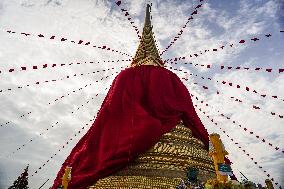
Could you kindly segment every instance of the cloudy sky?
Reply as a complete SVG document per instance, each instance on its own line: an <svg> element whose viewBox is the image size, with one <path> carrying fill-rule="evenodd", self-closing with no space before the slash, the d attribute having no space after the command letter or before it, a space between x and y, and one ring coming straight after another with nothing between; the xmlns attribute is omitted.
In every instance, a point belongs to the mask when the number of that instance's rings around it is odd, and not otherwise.
<svg viewBox="0 0 284 189"><path fill-rule="evenodd" d="M8 188L29 163L29 183L31 188L38 188L48 179L45 189L50 186L64 160L76 143L88 129L116 73L114 73L130 63L126 61L133 56L138 45L138 39L135 31L127 19L113 1L99 0L0 0L0 92L0 159L0 188ZM249 179L262 184L267 177L263 170L267 171L276 182L284 186L284 159L283 155L284 119L278 117L284 114L284 72L278 73L278 68L284 68L284 33L279 31L284 29L284 2L280 0L209 0L205 0L197 15L193 15L194 19L189 22L180 37L162 56L163 60L184 56L185 60L176 62L173 66L188 72L174 71L181 77L191 93L201 100L193 99L193 103L207 113L197 112L209 133L219 132L229 154L235 174L241 179L240 171ZM152 15L153 30L161 53L177 35L199 2L198 0L187 1L177 0L152 0ZM119 6L128 10L130 16L141 32L144 21L145 0L126 0ZM214 119L223 130L255 160L251 161L220 129L207 119L207 115ZM236 67L249 67L249 70L219 69L221 65ZM211 50L194 58L190 58L191 54L203 52L207 49ZM256 71L251 68L272 68L271 72L263 70ZM201 64L211 65L210 69L203 68ZM220 113L229 116L231 120L221 117ZM255 37L260 40L255 41L249 40ZM205 106L201 99L210 105ZM240 45L239 40L246 40ZM236 98L243 102L235 102ZM200 77L213 78L208 80ZM230 81L234 86L227 85ZM246 85L251 91L245 90ZM241 129L239 124L248 131ZM237 83L242 88L236 88ZM265 34L272 34L267 38ZM36 65L38 69L31 69ZM262 98L260 94L267 94ZM211 49L218 48L217 52ZM183 63L192 62L192 65ZM220 82L227 81L226 85ZM261 108L255 110L254 106ZM261 141L255 137L260 136ZM206 85L208 89L201 87ZM61 148L65 142L65 148ZM45 163L44 168L39 169ZM223 50L219 48L224 45ZM232 123L233 119L237 124ZM233 43L233 47L228 46Z"/></svg>

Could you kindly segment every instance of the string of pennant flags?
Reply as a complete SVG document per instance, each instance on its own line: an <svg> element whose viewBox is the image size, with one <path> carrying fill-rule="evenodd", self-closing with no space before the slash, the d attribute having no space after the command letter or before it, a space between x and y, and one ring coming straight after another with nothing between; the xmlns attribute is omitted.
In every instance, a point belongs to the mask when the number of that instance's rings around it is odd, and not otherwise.
<svg viewBox="0 0 284 189"><path fill-rule="evenodd" d="M199 107L196 105L194 105L197 109L207 117L214 125L218 127L225 136L236 146L257 166L272 182L276 185L280 184L277 182L275 182L275 180L271 175L271 174L266 171L268 170L266 170L253 158L251 154L244 149L243 148L243 147L239 145L239 142L238 142L229 135L228 134L225 130L220 127L218 123L212 118L204 111Z"/></svg>
<svg viewBox="0 0 284 189"><path fill-rule="evenodd" d="M262 34L261 36L248 38L249 39L240 39L239 41L231 43L220 45L218 47L197 51L199 52L192 53L188 55L179 57L172 58L170 59L166 59L165 62L169 62L183 60L190 58L190 60L194 58L196 58L209 52L217 52L226 48L230 48L237 47L237 45L242 45L247 44L250 40L251 42L255 42L265 39L263 38L268 38L272 37L272 34L270 33L266 34ZM253 68L237 66L236 67L228 66L222 66L221 64L220 69L237 70L253 70L257 71L264 70L267 72L271 72L275 70L271 68L263 68L259 67ZM212 67L212 65L208 64L196 64L203 67L208 68ZM284 72L284 68L279 68L278 71L280 73Z"/></svg>
<svg viewBox="0 0 284 189"><path fill-rule="evenodd" d="M113 74L117 74L120 72L116 71L117 72L113 73L110 75L103 77L100 79L88 84L84 85L84 86L70 92L57 98L47 104L49 105L53 103L55 103L60 100L77 92L83 90L83 89L93 85L95 83L97 83L103 80L108 78L109 77L115 75Z"/></svg>
<svg viewBox="0 0 284 189"><path fill-rule="evenodd" d="M256 90L251 88L251 87L246 86L242 86L238 84L235 84L231 82L223 80L222 81L218 80L215 79L216 82L224 85L232 87L236 87L238 89L242 89L246 91L246 92L250 92L256 94L260 97L264 98L268 98L269 97L275 100L279 100L283 102L284 102L284 98L279 97L276 95L270 95L260 92L256 91ZM207 79L213 81L213 79L209 77L199 77L202 79ZM174 67L170 67L168 68L173 69L179 71L183 71L182 69L172 68Z"/></svg>
<svg viewBox="0 0 284 189"><path fill-rule="evenodd" d="M23 114L18 118L23 118L31 114L33 112L29 112L27 113ZM5 123L0 125L0 127L3 127L11 123L11 121L9 121L5 122Z"/></svg>
<svg viewBox="0 0 284 189"><path fill-rule="evenodd" d="M98 97L99 93L96 94L96 95L87 101L80 105L73 111L70 113L73 114L75 113L88 104L93 100L96 98L94 97ZM34 138L36 137L32 138L27 142L23 144L14 151L9 155L6 156L8 157L14 155L14 154L22 149L30 143L34 141L36 139ZM51 125L51 127L47 128L40 133L37 137L39 137L45 134L55 126L58 125L59 122L57 121L56 123ZM107 90L107 89L108 88L104 89Z"/></svg>
<svg viewBox="0 0 284 189"><path fill-rule="evenodd" d="M250 131L247 127L241 126L243 125L236 123L238 122L234 120L230 117L221 112L215 108L212 108L214 107L204 100L203 99L199 99L196 95L192 95L193 98L194 96L196 100L202 104L203 104L207 107L210 107L213 111L214 109L219 113L218 116L220 116L227 120L230 120L233 124L241 129L245 132L251 135L252 135L258 140L263 143L265 143L274 150L278 152L284 153L284 149L281 150L280 147L275 145L270 142L266 141L268 140L264 138L259 136L259 134L256 134L255 131Z"/></svg>
<svg viewBox="0 0 284 189"><path fill-rule="evenodd" d="M244 105L246 104L249 108L251 108L255 110L259 110L264 109L259 106L260 105L251 104L253 105L243 102L245 101L241 100L240 99L233 96L230 96L229 98L232 102L236 102L240 103ZM273 111L269 112L268 114L275 117L276 116L278 118L283 119L283 115L280 114ZM200 88L204 90L209 90L209 87L205 85L202 85L196 82L192 84L194 84L202 87ZM222 95L217 89L216 94L218 95ZM189 79L183 78L181 78L187 81Z"/></svg>
<svg viewBox="0 0 284 189"><path fill-rule="evenodd" d="M36 170L31 176L32 177L36 175L39 171L40 170L44 168L54 157L58 155L58 153L62 151L66 146L70 144L70 142L75 138L73 137L77 137L77 135L81 134L82 131L86 129L87 126L91 126L95 120L97 116L98 114L99 116L100 111L101 110L97 111L97 114L93 117L94 118L90 120L90 122L85 124L85 126L84 126L75 133L74 136L69 138L57 151L57 152L50 156L51 157L47 160L38 168ZM106 90L110 87L108 87L104 90ZM98 95L97 93L96 97Z"/></svg>
<svg viewBox="0 0 284 189"><path fill-rule="evenodd" d="M190 73L181 69L180 69L169 67L169 69L182 72L183 73L189 74L190 76L194 76L202 79L205 80L205 79L212 80L211 78L204 77L198 76L200 75ZM269 115L282 119L284 118L284 115L281 114L274 111L270 111L272 112L269 112ZM246 103L242 100L240 100L240 99L233 96L231 96L230 99L231 100L234 102L238 102L243 104ZM205 85L200 84L196 82L192 83L201 87L201 89L205 90L209 90L209 87ZM262 108L258 105L252 104L254 105L247 104L249 107L254 109L255 110L261 110ZM222 95L217 89L216 94L218 95ZM186 81L188 81L188 78L183 78L185 77L181 78L182 79Z"/></svg>
<svg viewBox="0 0 284 189"><path fill-rule="evenodd" d="M242 70L251 71L264 71L268 73L284 73L284 68L269 68L253 67L255 68L250 67L234 66L228 66L220 65L220 66L209 64L201 64L190 62L180 62L183 64L188 65L192 65L196 67L199 66L204 68L213 69L227 70L234 71ZM168 62L166 63L173 64L177 65L181 63L178 63L175 61L184 60L187 58L183 57L180 57L182 58L176 58L170 61L166 61Z"/></svg>
<svg viewBox="0 0 284 189"><path fill-rule="evenodd" d="M146 51L143 39L140 34L139 30L133 19L131 17L128 10L124 8L119 9L121 10L121 11L127 19L131 25L133 29L134 29L136 34L142 45L142 47L144 51L145 54L146 52ZM119 8L122 2L120 1L116 1L116 4Z"/></svg>
<svg viewBox="0 0 284 189"><path fill-rule="evenodd" d="M61 81L73 78L74 77L83 76L85 75L96 74L100 72L105 72L110 70L114 70L116 68L114 67L110 68L101 70L94 71L86 73L76 73L72 75L68 75L64 77L57 79L53 79L42 81L37 81L32 84L27 84L20 86L18 86L14 89L10 88L6 89L1 89L0 92L4 92L11 91L17 89L22 89L27 87L36 86L42 84L50 83L53 82L53 83L59 81ZM125 67L121 67L119 68L123 68Z"/></svg>
<svg viewBox="0 0 284 189"><path fill-rule="evenodd" d="M119 73L117 70L116 72L111 74L112 75L105 76L98 80L94 81L94 83L92 83L87 84L84 86L70 92L55 99L47 103L47 105L52 105L50 104L55 103L64 98L82 90L84 89L82 88L86 88L93 85L95 83L99 83L98 82L108 78L109 77ZM33 113L31 112L27 112L29 113L26 113L20 116L20 118L25 117ZM11 123L11 121L9 121L5 123L0 125L0 127L6 126L7 125Z"/></svg>
<svg viewBox="0 0 284 189"><path fill-rule="evenodd" d="M200 9L201 8L203 4L201 4L203 3L199 4L195 7L193 12L191 13L183 27L181 28L179 32L173 39L173 41L172 39L170 43L160 54L161 57L165 52L167 52L170 47L180 38L184 31L184 30L188 25L190 21L194 19L193 16L193 15L197 15L198 13L198 9ZM199 2L203 2L203 0L199 0Z"/></svg>
<svg viewBox="0 0 284 189"><path fill-rule="evenodd" d="M135 24L134 20L131 18L128 10L124 8L119 9L121 10L121 11L130 23L133 28L135 31L137 35L140 40L142 39L138 28ZM122 2L120 1L116 1L116 4L119 8Z"/></svg>
<svg viewBox="0 0 284 189"><path fill-rule="evenodd" d="M99 46L92 43L93 42L80 40L79 41L70 39L68 39L65 37L60 37L53 35L51 36L43 34L34 34L26 32L18 32L11 30L3 30L3 29L1 30L7 32L5 33L13 34L17 34L21 36L27 37L34 37L37 39L46 39L54 41L56 41L64 43L69 42L73 44L84 46L88 46L90 47L99 49L108 51L117 53L121 55L126 55L124 56L132 57L132 56L124 52L119 51L111 48L106 45ZM26 38L28 39L30 38Z"/></svg>
<svg viewBox="0 0 284 189"><path fill-rule="evenodd" d="M5 157L8 158L13 155L17 152L24 148L26 146L30 143L34 141L36 138L37 137L32 137L34 138L29 139L28 142L25 143L20 145L17 149L16 147L16 150L13 151L8 155ZM51 124L51 127L49 128L47 128L37 136L38 137L43 135L44 134L52 128L54 128L54 126L58 125L59 122L54 123L56 124Z"/></svg>
<svg viewBox="0 0 284 189"><path fill-rule="evenodd" d="M66 63L56 64L57 63L50 64L36 65L26 66L28 65L20 66L17 68L8 68L6 72L7 73L12 73L16 72L32 70L36 70L48 68L66 67L67 66L75 65L92 64L108 63L113 62L111 63L120 62L127 62L132 60L130 59L123 59L119 60L108 60L100 61L80 62L73 62L65 64ZM4 72L0 70L0 73L2 73Z"/></svg>
<svg viewBox="0 0 284 189"><path fill-rule="evenodd" d="M41 170L54 158L68 145L70 144L70 143L74 138L75 137L79 136L83 130L85 130L87 126L91 125L95 120L96 118L96 114L90 121L90 122L85 124L85 126L84 126L75 133L74 136L70 137L55 153L51 155L49 159L48 159L39 167L34 172L31 176L32 177L33 177Z"/></svg>
<svg viewBox="0 0 284 189"><path fill-rule="evenodd" d="M229 49L229 47L234 48L232 47L237 47L237 45L243 45L248 43L248 41L252 41L255 42L261 40L259 39L263 39L265 38L264 37L268 38L272 37L272 34L270 33L266 34L264 34L258 37L253 37L246 39L241 39L237 41L233 42L230 42L226 44L218 45L218 47L208 49L199 50L198 52L192 53L186 56L178 57L177 58L181 58L185 57L195 58L205 54L205 53L212 52L216 52L222 50L223 50L228 47ZM168 59L165 61L171 61L176 58L172 58L174 59ZM263 38L261 38L262 36Z"/></svg>

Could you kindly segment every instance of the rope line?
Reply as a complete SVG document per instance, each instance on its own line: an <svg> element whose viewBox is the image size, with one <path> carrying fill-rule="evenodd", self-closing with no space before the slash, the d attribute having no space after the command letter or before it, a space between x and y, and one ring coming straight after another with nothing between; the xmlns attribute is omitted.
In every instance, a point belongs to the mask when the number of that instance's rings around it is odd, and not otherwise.
<svg viewBox="0 0 284 189"><path fill-rule="evenodd" d="M257 161L255 161L251 154L250 154L238 144L240 143L238 142L228 135L226 131L222 129L216 121L208 115L207 115L205 111L204 111L196 105L194 106L197 107L198 110L202 113L213 123L222 131L227 138L229 138L232 143L237 146L240 150L241 151L256 165L257 165L260 170L263 171L264 174L272 181L273 181L275 185L276 185L280 184L278 182L274 182L274 179L275 180L271 175L270 173L269 173L265 170L263 168Z"/></svg>
<svg viewBox="0 0 284 189"><path fill-rule="evenodd" d="M51 64L35 65L31 66L23 65L25 66L20 66L17 68L11 68L7 69L6 73L13 73L18 71L19 72L31 70L36 70L48 68L66 67L67 66L75 65L92 64L98 64L104 62L104 63L106 62L110 63L110 62L114 63L115 62L124 62L131 61L131 59L124 59L120 60L111 60L105 61L107 60L102 61L98 61L96 62L92 61L88 62L72 62L67 64L61 63L63 64ZM0 70L0 73L2 73L4 72Z"/></svg>
<svg viewBox="0 0 284 189"><path fill-rule="evenodd" d="M195 95L192 95L193 98L194 96L196 100L202 104L203 104L207 107L210 107L212 109L216 109L216 110L219 114L217 115L220 116L226 119L226 120L230 120L235 126L239 127L242 131L254 136L256 139L263 143L265 143L270 147L276 151L279 152L279 150L283 153L284 153L284 149L282 147L282 151L279 149L281 148L275 145L270 142L266 141L268 140L263 137L260 137L259 134L256 134L255 131L251 131L247 128L243 126L242 125L237 123L238 122L234 120L230 117L226 115L215 108L211 107L213 106L209 104L204 100L200 99Z"/></svg>
<svg viewBox="0 0 284 189"><path fill-rule="evenodd" d="M35 34L24 32L18 32L10 30L6 30L2 29L2 31L3 31L10 34L19 34L20 36L29 37L35 37L36 39L40 39L44 38L49 40L56 41L64 43L69 42L73 44L83 46L87 46L103 50L105 50L118 53L118 54L123 55L130 57L132 57L132 56L124 52L119 51L111 48L106 45L99 46L94 44L89 41L85 42L83 40L75 41L77 40L68 39L64 37L56 37L55 35L49 36L45 34Z"/></svg>
<svg viewBox="0 0 284 189"><path fill-rule="evenodd" d="M183 33L183 31L187 26L190 21L194 19L193 16L193 15L197 15L198 13L198 11L197 10L201 8L203 4L201 4L203 3L199 4L195 7L193 12L191 13L189 18L188 18L186 23L185 24L179 32L170 43L160 54L161 57L165 52L167 52L170 47L180 38ZM204 0L199 0L199 2L201 2Z"/></svg>
<svg viewBox="0 0 284 189"><path fill-rule="evenodd" d="M68 96L70 96L70 95L80 91L84 89L82 88L85 88L93 85L93 83L88 83L90 84L87 84L83 87L81 87L68 93L65 95L63 95L47 103L47 105L52 105L50 104L55 103L60 100ZM120 72L116 71L118 72L112 73L112 74L101 78L101 79L94 81L95 83L99 83L97 82L104 80L102 79L107 79L109 77L115 75L113 74L117 74ZM24 117L31 114L33 112L28 112L28 113L21 115L20 118ZM10 121L7 122L3 124L1 124L1 128L2 127L7 125L12 122Z"/></svg>
<svg viewBox="0 0 284 189"><path fill-rule="evenodd" d="M165 62L172 61L178 59L185 59L186 57L195 58L196 58L209 52L216 52L222 50L224 50L225 47L231 48L236 47L239 45L243 45L248 43L248 41L254 42L262 40L265 38L271 38L272 36L271 32L266 34L262 34L261 36L257 37L253 37L245 39L241 39L237 41L228 43L227 44L219 45L217 47L210 49L206 48L208 49L197 51L199 52L192 53L189 55L178 57L177 57L170 59L166 59Z"/></svg>
<svg viewBox="0 0 284 189"><path fill-rule="evenodd" d="M270 97L275 100L281 100L279 101L284 102L284 98L279 97L276 95L270 95L256 91L256 90L251 88L251 87L246 86L242 86L238 84L235 84L229 81L221 80L223 81L217 80L215 80L217 83L225 85L231 87L236 87L236 88L245 90L245 91L253 93L258 95L259 97L266 98ZM202 78L206 78L210 80L214 80L212 78L204 77L200 77ZM177 68L169 67L171 69L175 69ZM195 65L191 63L191 65L197 66ZM190 64L189 62L188 64ZM179 71L178 69L177 71Z"/></svg>
<svg viewBox="0 0 284 189"><path fill-rule="evenodd" d="M1 88L0 93L5 92L12 91L16 89L22 89L28 87L37 86L43 84L49 83L66 80L70 79L74 77L83 76L85 75L96 74L100 72L104 72L109 71L115 69L115 67L110 68L101 70L100 70L84 73L76 73L72 75L68 75L62 78L57 79L53 79L42 81L36 81L35 83L31 84L27 84L20 86L16 86L16 88L14 89L10 88L6 89L2 89ZM121 67L119 68L123 68L125 67Z"/></svg>

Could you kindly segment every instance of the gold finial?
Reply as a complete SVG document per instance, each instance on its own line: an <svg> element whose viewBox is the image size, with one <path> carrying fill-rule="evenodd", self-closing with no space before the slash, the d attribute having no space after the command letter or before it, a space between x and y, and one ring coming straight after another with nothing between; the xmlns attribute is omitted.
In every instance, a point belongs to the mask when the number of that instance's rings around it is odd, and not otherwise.
<svg viewBox="0 0 284 189"><path fill-rule="evenodd" d="M134 67L142 65L148 65L163 66L163 63L158 52L153 35L151 23L151 14L150 16L151 7L148 3L146 9L145 21L142 36L140 40L140 43L137 50L134 58L131 64L131 67Z"/></svg>
<svg viewBox="0 0 284 189"><path fill-rule="evenodd" d="M65 169L65 172L62 178L62 187L63 185L64 189L67 189L68 185L69 181L70 183L71 177L71 171L72 167L68 167L68 165Z"/></svg>

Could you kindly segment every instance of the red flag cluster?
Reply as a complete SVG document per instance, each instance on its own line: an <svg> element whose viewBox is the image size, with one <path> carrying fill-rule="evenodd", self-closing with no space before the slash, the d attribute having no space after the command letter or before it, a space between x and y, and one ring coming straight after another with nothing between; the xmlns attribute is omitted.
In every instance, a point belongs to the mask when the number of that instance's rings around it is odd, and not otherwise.
<svg viewBox="0 0 284 189"><path fill-rule="evenodd" d="M17 151L14 151L9 155L7 157L14 155L14 154L26 146L34 140L34 138L31 138L29 141L23 144L19 147L15 150ZM56 121L55 125L51 125L51 129L52 128L59 123L57 122ZM44 133L43 131L42 134L41 132L39 136L43 135ZM48 128L44 131L48 131L50 129Z"/></svg>
<svg viewBox="0 0 284 189"><path fill-rule="evenodd" d="M31 114L33 112L28 112L28 113L21 115L20 118L26 117L27 116ZM9 121L5 123L0 125L0 127L2 127L7 125L11 122Z"/></svg>
<svg viewBox="0 0 284 189"><path fill-rule="evenodd" d="M66 38L62 37L58 37L54 36L48 37L42 34L39 34L39 35L23 32L17 32L9 30L7 30L7 33L14 34L19 33L17 34L23 35L27 37L28 36L32 36L40 38L46 38L44 39L54 40L58 38L58 39L60 42L64 42L66 41L70 42L74 44L80 45L91 46L91 42L84 42L83 40L79 40L78 42L73 40L69 40ZM95 48L102 49L109 51L115 52L121 54L121 55L125 55L129 57L133 57L132 56L126 53L116 50L110 48L105 45L101 46L94 45L91 47Z"/></svg>
<svg viewBox="0 0 284 189"><path fill-rule="evenodd" d="M170 43L160 54L160 56L164 54L180 37L182 34L184 30L187 26L191 19L192 21L193 19L193 17L192 16L197 14L198 13L197 10L202 7L203 4L201 4L203 3L199 4L195 7L195 10L191 13L189 19L188 17L187 21L180 31L178 33ZM201 3L203 0L200 0Z"/></svg>
<svg viewBox="0 0 284 189"><path fill-rule="evenodd" d="M242 87L241 86L237 84L233 84L232 82L224 81L222 81L216 80L217 83L220 83L224 85L228 84L230 87L234 87L234 86L239 89L242 88L249 92L252 92L259 95L259 96L263 98L270 97L274 99L278 99L282 101L283 103L284 101L284 99L282 99L276 95L272 95L262 94L253 89L252 89L249 87L248 86ZM181 70L173 69L179 71L184 71L180 69ZM207 79L212 80L211 78L207 78ZM172 69L174 68L170 67L168 68ZM196 75L195 76L199 77L201 76ZM283 118L283 116L280 116L280 118ZM200 78L204 79L204 77L202 77ZM194 64L190 63L188 64L192 64L192 65ZM195 65L197 65L196 63Z"/></svg>
<svg viewBox="0 0 284 189"><path fill-rule="evenodd" d="M48 160L39 167L31 176L32 177L36 175L39 171L40 170L44 168L51 160L52 159L62 150L75 138L72 137L70 137L68 141L67 139L67 142L62 145L62 147L60 147L57 151L57 152L52 155L51 156ZM76 131L78 132L74 134L74 137L75 137L81 133L85 128L85 127L92 124L94 121L96 117L96 115L91 121L90 119L90 123L85 124L86 126L84 126L78 131Z"/></svg>
<svg viewBox="0 0 284 189"><path fill-rule="evenodd" d="M253 41L255 42L260 40L260 37L252 37L254 38L250 38L246 40L244 39L242 39L237 42L231 43L226 44L228 45L219 45L219 47L217 47L210 49L200 50L199 52L193 53L187 56L188 57L193 58L197 58L199 56L204 54L208 52L217 52L219 50L223 50L225 46L226 47L232 47L237 45L235 44L244 44L248 42L249 41ZM184 59L187 57L183 56L185 57L180 57L169 59L168 59L164 62L173 61L177 61L177 59ZM271 37L273 35L269 34L264 34L263 36L267 38Z"/></svg>
<svg viewBox="0 0 284 189"><path fill-rule="evenodd" d="M17 71L22 71L33 70L37 70L41 68L51 68L62 67L66 65L66 66L75 65L92 64L106 62L114 62L112 63L117 62L131 61L131 59L123 59L121 60L107 60L95 62L74 62L74 63L72 62L68 64L49 64L51 65L45 64L41 66L35 65L37 66L18 66L20 67L19 69L13 68L8 69L8 71L9 73ZM1 69L0 72L1 73L2 73ZM29 69L27 68L30 67Z"/></svg>
<svg viewBox="0 0 284 189"><path fill-rule="evenodd" d="M104 69L100 71L100 70L95 71L86 73L82 73L76 74L69 76L68 75L62 78L58 79L47 80L39 82L40 81L36 81L34 84L38 85L41 84L53 82L65 80L69 79L73 77L81 76L86 75L95 74L101 72L103 72L115 69L113 66L112 68ZM30 84L25 84L27 85L19 86L18 85L17 89L22 89L24 87L29 87L32 85ZM4 89L0 90L0 92L10 91L13 89L9 88L5 90ZM123 69L125 67L119 67Z"/></svg>
<svg viewBox="0 0 284 189"><path fill-rule="evenodd" d="M238 70L243 70L260 71L265 71L269 73L273 73L271 72L276 71L279 73L284 73L284 68L279 68L275 69L271 68L262 68L258 67L254 68L245 67L237 66L226 66L222 65L219 67L220 66L215 66L207 64L195 64L191 62L182 62L183 64L187 65L192 65L196 67L199 66L207 68L213 68L211 69L218 68L222 70L226 69L229 70L233 71ZM185 57L178 57L180 58L169 59L164 62L170 62L168 63L177 65L178 63L175 61L183 60L187 58Z"/></svg>
<svg viewBox="0 0 284 189"><path fill-rule="evenodd" d="M240 146L238 142L237 142L231 137L227 134L227 132L220 127L218 127L224 134L225 135L229 138L231 142L235 144L251 161L256 165L258 166L258 168L262 170L271 181L273 181L276 186L277 185L279 184L276 182L274 182L275 180L272 176L271 178L271 174L267 174L269 173L265 170L264 170L262 166L260 166L258 162L254 160L254 159L251 154L250 154L244 149ZM205 111L204 110L203 112L201 108L199 108L199 111L203 113L211 122L217 126L218 126L218 124L213 118L212 120L208 114L207 116ZM195 106L198 108L198 107L196 104Z"/></svg>
<svg viewBox="0 0 284 189"><path fill-rule="evenodd" d="M246 86L245 87L241 87L241 86L237 84L233 84L232 82L224 81L220 81L216 80L217 83L220 83L224 85L228 84L229 86L234 87L234 86L239 89L242 88L249 92L251 92L257 94L261 97L263 98L270 97L274 99L278 99L282 101L283 103L284 101L284 99L282 99L276 95L271 95L263 94L262 92L262 94L251 88ZM284 116L280 117L280 118L284 118L282 117Z"/></svg>
<svg viewBox="0 0 284 189"><path fill-rule="evenodd" d="M235 125L241 128L245 131L251 135L253 135L259 140L264 143L266 143L275 150L278 151L280 150L280 148L276 146L271 143L267 142L264 138L262 138L258 135L256 135L256 134L245 127L244 128L241 124L237 124L237 121L234 120L230 117L223 114L225 113L223 113L218 110L216 111L221 114L218 115L221 116L227 119L228 120L232 121ZM202 105L203 103L208 107L209 105L202 100L199 100L196 96L196 100L200 102ZM282 153L284 153L284 150L282 150ZM194 95L190 95L193 97L194 97Z"/></svg>
<svg viewBox="0 0 284 189"><path fill-rule="evenodd" d="M97 82L104 80L102 79L106 79L111 76L115 74L117 74L120 72L117 72L113 73L110 75L103 77L100 79L93 82L89 84L87 84L83 87L81 87L76 90L74 90L70 92L65 95L63 95L48 103L49 106L52 102L56 102L66 97L71 95L72 94L80 91L89 86L91 86L95 83L99 83Z"/></svg>
<svg viewBox="0 0 284 189"><path fill-rule="evenodd" d="M94 83L91 83L84 86L85 87L81 87L77 90L74 90L71 92L65 95L63 95L48 103L49 106L52 102L56 102L63 98L64 98L71 95L73 93L80 92L78 91L84 90L82 89L92 85ZM103 77L99 80L96 80L95 83L99 83L98 82L103 80L104 78L107 79L109 77L115 75L113 74L117 74L120 72L116 71L118 72L113 73L110 75ZM21 118L26 116L32 113L33 112L29 112L26 114L24 114L20 116ZM4 124L1 124L1 127L5 125L7 125L11 122L9 121Z"/></svg>
<svg viewBox="0 0 284 189"><path fill-rule="evenodd" d="M131 18L129 13L127 9L122 8L120 9L124 15L130 23L133 28L135 31L137 35L140 40L142 39L139 32L138 28L135 24L132 18ZM116 4L118 7L121 5L121 1L117 1Z"/></svg>
<svg viewBox="0 0 284 189"><path fill-rule="evenodd" d="M23 144L14 151L10 154L12 155L16 153L16 152L20 150L24 147L30 143L35 139L33 138L31 139L27 142L28 143ZM85 103L78 106L78 108L74 111L71 112L71 114L73 114L81 108L85 106L87 104L92 100L94 100L94 97L93 97ZM39 136L41 136L51 129L52 128L60 122L57 121L53 126L52 124L50 128L46 128L44 131L39 134ZM99 94L98 93L94 96L97 97ZM108 88L104 89L107 90L107 89Z"/></svg>
<svg viewBox="0 0 284 189"><path fill-rule="evenodd" d="M232 70L249 70L258 71L262 70L267 72L270 73L275 70L276 71L277 69L279 74L280 73L284 72L284 68L272 69L274 68L262 68L258 67L254 68L244 67L236 66L238 67L227 66L221 65L220 68L221 70L225 69Z"/></svg>
<svg viewBox="0 0 284 189"><path fill-rule="evenodd" d="M170 67L168 68L176 71L178 71L191 75L189 76L194 76L200 78L204 80L212 80L212 78L208 77L198 76L200 75L190 73L181 69L173 68L174 67ZM270 115L279 117L279 118L283 119L284 116L278 113L274 112L270 112ZM237 98L232 96L232 97L229 98L234 100L233 101L241 103L243 103L243 101ZM202 89L206 90L210 89L208 87L197 83L196 81L195 83L192 84L198 85L202 87ZM249 104L249 106L256 110L260 110L261 108L259 106L255 105L250 106ZM216 94L221 95L219 91L217 91ZM224 81L222 81L222 84L226 84L226 82ZM187 81L189 79L183 78L181 78ZM228 84L231 86L233 86L233 84L231 83ZM249 88L245 89L248 90L249 90ZM217 82L219 82L218 79Z"/></svg>

